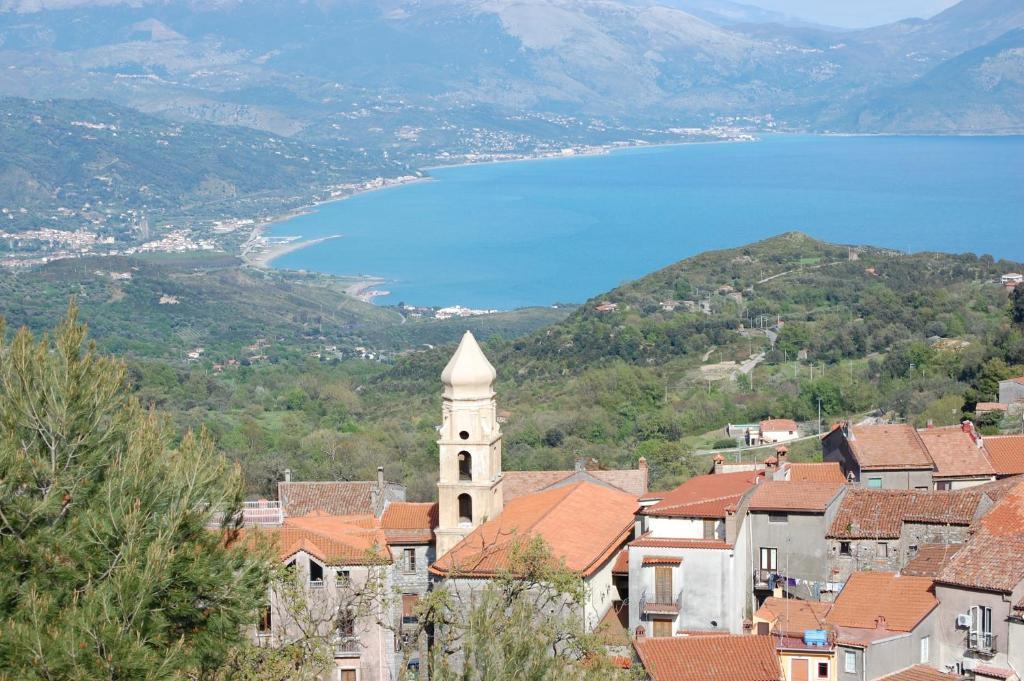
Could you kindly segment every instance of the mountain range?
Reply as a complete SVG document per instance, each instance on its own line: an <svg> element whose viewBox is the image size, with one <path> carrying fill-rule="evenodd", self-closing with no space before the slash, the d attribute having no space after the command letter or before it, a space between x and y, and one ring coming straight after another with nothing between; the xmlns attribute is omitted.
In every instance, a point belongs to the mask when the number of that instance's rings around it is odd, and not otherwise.
<svg viewBox="0 0 1024 681"><path fill-rule="evenodd" d="M856 132L1008 133L1024 131L1024 51L1021 44L1024 8L1018 0L966 0L927 20L913 19L865 30L843 30L805 24L756 7L719 0L335 0L320 1L220 0L216 2L5 0L0 3L0 94L28 97L96 97L177 119L247 126L281 134L360 147L397 145L452 129L496 129L513 134L533 115L603 129L616 125L701 125L733 116L772 121L780 129Z"/></svg>

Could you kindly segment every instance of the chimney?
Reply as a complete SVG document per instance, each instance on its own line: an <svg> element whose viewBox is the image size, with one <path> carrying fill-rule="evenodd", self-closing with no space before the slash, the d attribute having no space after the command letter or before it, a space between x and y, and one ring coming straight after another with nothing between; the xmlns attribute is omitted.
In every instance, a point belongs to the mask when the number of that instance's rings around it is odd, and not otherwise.
<svg viewBox="0 0 1024 681"><path fill-rule="evenodd" d="M778 460L775 456L770 456L764 460L765 467L769 470L774 470L778 464Z"/></svg>
<svg viewBox="0 0 1024 681"><path fill-rule="evenodd" d="M933 429L934 427L934 423L932 419L928 419L926 423L926 428L929 429Z"/></svg>
<svg viewBox="0 0 1024 681"><path fill-rule="evenodd" d="M961 424L962 431L968 434L979 449L983 446L982 439L980 435L977 431L972 421L966 418Z"/></svg>
<svg viewBox="0 0 1024 681"><path fill-rule="evenodd" d="M640 639L644 638L646 635L645 627L642 625L638 625L635 630L635 638Z"/></svg>
<svg viewBox="0 0 1024 681"><path fill-rule="evenodd" d="M639 471L641 471L643 478L643 489L645 493L648 491L649 474L647 461L645 457L641 456L638 460L637 467Z"/></svg>
<svg viewBox="0 0 1024 681"><path fill-rule="evenodd" d="M716 453L713 458L714 464L714 473L721 473L722 469L725 459L721 453Z"/></svg>
<svg viewBox="0 0 1024 681"><path fill-rule="evenodd" d="M788 449L785 445L781 445L776 448L776 454L779 465L781 466L788 461Z"/></svg>
<svg viewBox="0 0 1024 681"><path fill-rule="evenodd" d="M576 473L582 472L586 470L586 457L576 457L574 464L574 469Z"/></svg>
<svg viewBox="0 0 1024 681"><path fill-rule="evenodd" d="M881 614L875 619L876 629L880 630L884 630L887 628L886 624L886 618Z"/></svg>
<svg viewBox="0 0 1024 681"><path fill-rule="evenodd" d="M284 481L286 482L290 482L291 480L291 470L289 469L285 469L284 472Z"/></svg>
<svg viewBox="0 0 1024 681"><path fill-rule="evenodd" d="M384 468L383 466L378 466L377 471L377 483L379 488L383 489L384 485L385 485Z"/></svg>

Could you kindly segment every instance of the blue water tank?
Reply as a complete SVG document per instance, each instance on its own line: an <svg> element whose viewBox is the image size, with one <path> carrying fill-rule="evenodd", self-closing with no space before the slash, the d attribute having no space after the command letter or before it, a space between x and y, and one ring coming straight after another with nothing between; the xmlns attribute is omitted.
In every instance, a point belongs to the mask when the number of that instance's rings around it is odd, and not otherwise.
<svg viewBox="0 0 1024 681"><path fill-rule="evenodd" d="M828 635L826 630L805 630L804 635L804 643L808 645L817 646L826 646L828 642Z"/></svg>

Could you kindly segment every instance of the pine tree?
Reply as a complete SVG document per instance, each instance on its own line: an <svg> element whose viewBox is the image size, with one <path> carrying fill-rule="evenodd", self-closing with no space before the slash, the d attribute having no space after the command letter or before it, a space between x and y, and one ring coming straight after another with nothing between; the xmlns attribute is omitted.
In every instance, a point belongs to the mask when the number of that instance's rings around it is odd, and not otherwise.
<svg viewBox="0 0 1024 681"><path fill-rule="evenodd" d="M234 513L240 506L242 488L239 470L216 453L208 436L190 434L173 447L168 428L158 415L142 410L127 388L125 366L96 353L72 306L65 321L51 335L36 339L23 328L10 341L0 325L0 567L0 679L182 679L207 677L238 651L245 625L253 622L266 594L268 560L252 550L229 548Z"/></svg>

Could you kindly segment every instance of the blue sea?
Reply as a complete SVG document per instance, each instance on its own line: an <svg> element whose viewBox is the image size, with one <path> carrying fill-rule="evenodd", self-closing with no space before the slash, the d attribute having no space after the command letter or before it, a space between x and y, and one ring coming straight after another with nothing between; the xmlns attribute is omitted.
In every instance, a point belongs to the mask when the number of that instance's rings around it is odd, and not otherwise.
<svg viewBox="0 0 1024 681"><path fill-rule="evenodd" d="M284 255L272 262L275 267L384 277L389 294L379 302L506 309L583 300L701 251L737 246L794 229L836 243L878 245L902 250L988 253L997 258L1024 260L1024 137L876 137L770 136L756 142L682 145L621 150L607 155L432 169L429 181L358 195L275 225L270 235L343 236Z"/></svg>

